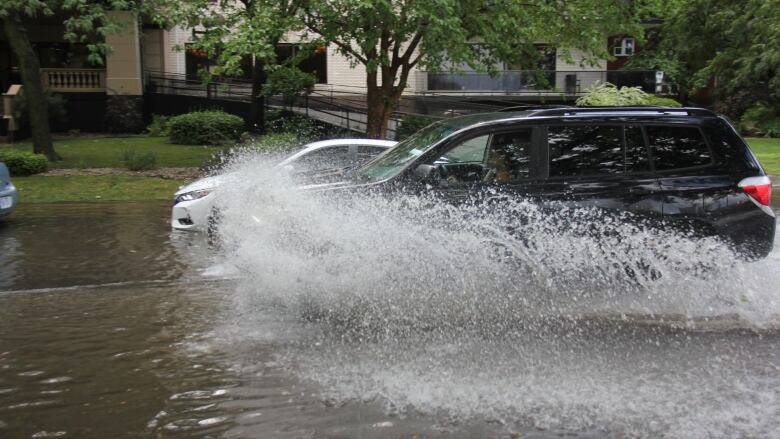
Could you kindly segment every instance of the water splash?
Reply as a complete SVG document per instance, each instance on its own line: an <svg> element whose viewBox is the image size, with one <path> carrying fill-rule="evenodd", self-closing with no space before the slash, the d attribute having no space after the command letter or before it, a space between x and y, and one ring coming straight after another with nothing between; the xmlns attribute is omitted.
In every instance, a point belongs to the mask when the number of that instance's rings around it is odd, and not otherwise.
<svg viewBox="0 0 780 439"><path fill-rule="evenodd" d="M772 437L780 433L771 421L778 418L778 334L780 306L777 251L764 261L746 263L735 258L728 246L714 239L699 239L650 226L627 214L611 214L589 209L543 209L522 199L492 206L478 196L454 207L429 196L383 195L368 192L310 191L296 189L290 180L256 159L234 164L232 171L244 177L220 191L220 242L225 261L243 272L236 294L236 334L279 341L279 363L321 386L323 398L383 401L391 412L402 414L411 410L462 422L485 418L514 431L528 427L570 431L597 431L606 436L731 437L743 435Z"/></svg>

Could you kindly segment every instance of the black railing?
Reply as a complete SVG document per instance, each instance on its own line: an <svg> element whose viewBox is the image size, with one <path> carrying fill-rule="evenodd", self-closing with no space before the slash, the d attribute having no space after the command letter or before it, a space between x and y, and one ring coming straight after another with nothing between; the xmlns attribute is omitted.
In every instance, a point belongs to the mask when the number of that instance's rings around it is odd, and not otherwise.
<svg viewBox="0 0 780 439"><path fill-rule="evenodd" d="M608 82L620 86L640 87L648 93L669 94L672 88L668 83L656 83L656 71L633 71L625 70L613 71L593 70L571 71L547 70L517 70L515 71L503 71L494 75L478 72L428 73L426 88L429 92L478 92L535 93L546 92L573 95L584 93L586 89L598 83Z"/></svg>

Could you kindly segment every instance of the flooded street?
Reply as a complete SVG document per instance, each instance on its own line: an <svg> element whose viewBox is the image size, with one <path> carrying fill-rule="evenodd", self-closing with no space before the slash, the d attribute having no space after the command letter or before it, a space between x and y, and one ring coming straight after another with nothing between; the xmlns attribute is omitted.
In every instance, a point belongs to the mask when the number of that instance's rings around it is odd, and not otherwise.
<svg viewBox="0 0 780 439"><path fill-rule="evenodd" d="M203 236L170 232L168 203L23 205L0 226L0 438L204 437L246 438L579 437L780 438L780 244L768 259L754 264L735 264L731 273L718 266L696 277L666 276L652 286L587 285L580 295L558 285L561 295L552 300L548 293L521 297L508 287L519 283L499 270L479 278L490 267L476 264L467 274L455 245L439 260L416 250L415 240L400 237L396 251L409 255L410 265L390 259L390 237L379 234L367 214L362 222L330 221L357 237L298 251L268 251L277 222L263 217L263 228L247 228L245 243L230 234L241 228L227 220L223 245L212 248ZM558 265L567 286L576 281L568 265ZM307 230L312 239L345 231ZM730 277L745 289L738 292L722 279ZM361 244L371 234L382 244ZM471 245L470 236L459 236L464 249ZM452 291L480 291L454 298ZM546 253L546 265L554 265L554 254ZM546 282L535 278L523 288ZM412 286L409 279L429 279ZM523 310L507 303L523 302Z"/></svg>

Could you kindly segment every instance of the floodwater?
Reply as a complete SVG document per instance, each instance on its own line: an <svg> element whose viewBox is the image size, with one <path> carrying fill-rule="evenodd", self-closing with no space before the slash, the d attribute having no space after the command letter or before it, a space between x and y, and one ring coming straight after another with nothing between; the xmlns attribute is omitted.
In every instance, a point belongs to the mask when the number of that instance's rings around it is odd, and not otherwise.
<svg viewBox="0 0 780 439"><path fill-rule="evenodd" d="M466 269L459 251L427 259L412 239L384 237L372 217L307 232L316 234L349 233L356 240L342 239L334 245L344 254L337 258L329 246L297 246L293 253L268 236L279 229L262 217L264 229L247 228L244 240L230 234L242 228L227 221L223 244L212 246L204 236L170 232L168 203L24 205L0 227L0 438L94 438L125 437L280 438L563 437L780 438L780 256L777 251L764 261L713 270L688 281L665 272L659 288L631 288L635 296L618 307L614 294L572 293L577 276L566 276L558 306L530 294L530 314L506 304L527 300L514 294L499 269L482 278L486 265ZM396 264L387 258L402 250L412 262ZM735 291L726 279L733 278L745 291ZM452 295L454 290L481 292L470 296ZM462 246L470 246L469 236L456 236ZM261 250L264 244L276 246L277 253ZM535 277L533 285L544 290L544 281ZM332 219L321 208L316 219ZM410 276L428 280L411 286ZM296 293L315 290L317 298ZM419 238L429 244L438 237Z"/></svg>

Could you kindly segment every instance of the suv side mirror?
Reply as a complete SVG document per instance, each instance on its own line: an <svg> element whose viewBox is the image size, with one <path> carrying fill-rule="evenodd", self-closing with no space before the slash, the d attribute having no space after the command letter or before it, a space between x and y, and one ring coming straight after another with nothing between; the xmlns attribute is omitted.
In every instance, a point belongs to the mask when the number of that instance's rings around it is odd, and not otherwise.
<svg viewBox="0 0 780 439"><path fill-rule="evenodd" d="M426 184L436 185L440 182L441 178L441 174L438 165L420 164L414 169L410 175L413 180Z"/></svg>

